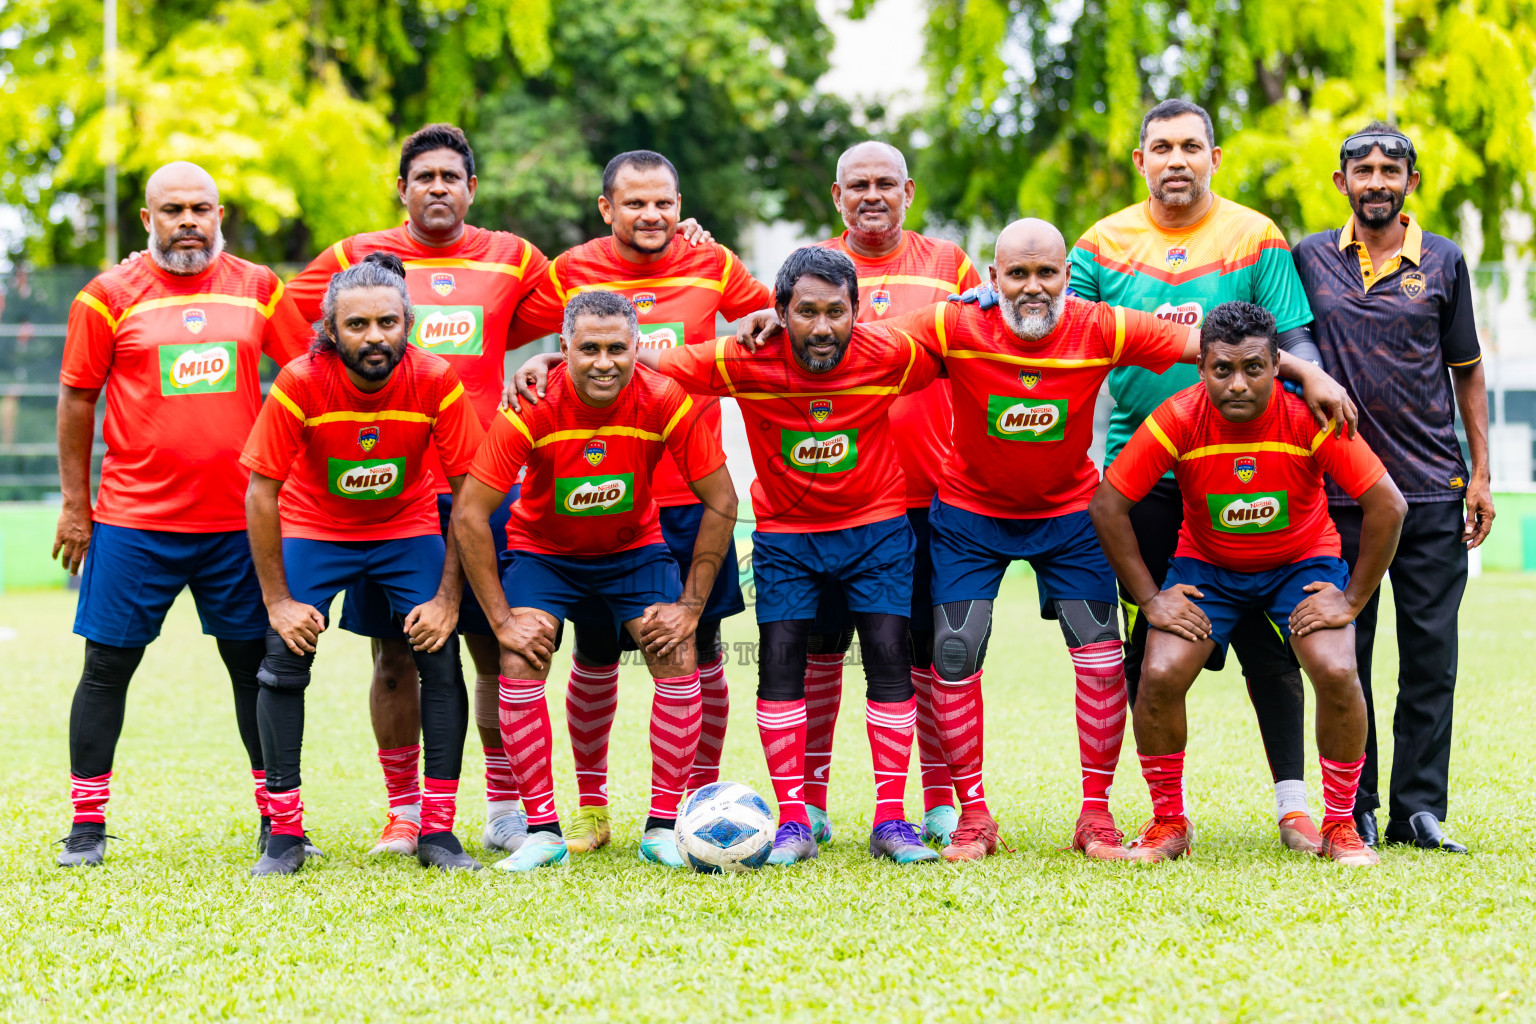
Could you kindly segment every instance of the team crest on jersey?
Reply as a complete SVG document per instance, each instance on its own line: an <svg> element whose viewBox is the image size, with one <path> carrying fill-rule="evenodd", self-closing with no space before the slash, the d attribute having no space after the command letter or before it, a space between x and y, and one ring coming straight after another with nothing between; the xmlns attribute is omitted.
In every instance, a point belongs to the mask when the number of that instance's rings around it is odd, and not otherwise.
<svg viewBox="0 0 1536 1024"><path fill-rule="evenodd" d="M1165 260L1168 267L1175 271L1181 269L1185 264L1188 258L1187 249L1183 247L1170 247L1166 254Z"/></svg>
<svg viewBox="0 0 1536 1024"><path fill-rule="evenodd" d="M185 328L194 335L199 334L207 324L205 312L201 309L194 308L183 311L183 323Z"/></svg>
<svg viewBox="0 0 1536 1024"><path fill-rule="evenodd" d="M832 403L829 399L818 399L811 402L809 407L811 416L816 422L821 423L825 422L831 415L833 410Z"/></svg>
<svg viewBox="0 0 1536 1024"><path fill-rule="evenodd" d="M1400 291L1410 299L1417 299L1423 292L1425 288L1425 282L1421 273L1417 271L1410 271L1402 275L1400 282Z"/></svg>
<svg viewBox="0 0 1536 1024"><path fill-rule="evenodd" d="M870 301L877 316L883 316L891 306L891 295L889 290L882 288L874 290L871 294Z"/></svg>
<svg viewBox="0 0 1536 1024"><path fill-rule="evenodd" d="M1252 456L1238 456L1234 462L1234 473L1242 483L1247 484L1253 479L1257 471L1257 465L1256 458Z"/></svg>
<svg viewBox="0 0 1536 1024"><path fill-rule="evenodd" d="M1019 382L1027 389L1033 389L1040 383L1042 376L1039 371L1028 369L1024 369L1019 371Z"/></svg>
<svg viewBox="0 0 1536 1024"><path fill-rule="evenodd" d="M378 442L380 433L377 425L371 425L360 428L357 441L360 448L366 453L370 452Z"/></svg>
<svg viewBox="0 0 1536 1024"><path fill-rule="evenodd" d="M637 313L642 314L648 314L656 304L656 297L653 293L645 292L635 294L631 301Z"/></svg>
<svg viewBox="0 0 1536 1024"><path fill-rule="evenodd" d="M452 274L447 272L437 272L432 275L431 286L434 291L441 296L445 297L455 290L456 283Z"/></svg>
<svg viewBox="0 0 1536 1024"><path fill-rule="evenodd" d="M602 439L592 439L587 444L585 450L585 458L591 465L596 466L600 464L606 456L607 442Z"/></svg>

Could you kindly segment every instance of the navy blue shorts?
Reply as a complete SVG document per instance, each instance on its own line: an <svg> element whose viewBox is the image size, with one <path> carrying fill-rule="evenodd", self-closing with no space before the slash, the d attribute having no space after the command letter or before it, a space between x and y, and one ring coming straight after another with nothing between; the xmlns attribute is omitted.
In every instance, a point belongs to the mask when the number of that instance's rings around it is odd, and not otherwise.
<svg viewBox="0 0 1536 1024"><path fill-rule="evenodd" d="M204 634L227 640L250 640L265 637L268 620L245 531L206 533L179 533L139 529L96 523L83 567L74 632L99 644L121 647L142 647L158 637L170 605L185 586L191 588Z"/></svg>
<svg viewBox="0 0 1536 1024"><path fill-rule="evenodd" d="M546 611L558 620L570 619L598 623L605 613L616 631L622 623L640 617L650 605L676 602L683 593L677 564L664 544L653 544L611 555L587 559L513 550L503 560L502 585L511 608L530 607Z"/></svg>
<svg viewBox="0 0 1536 1024"><path fill-rule="evenodd" d="M387 595L377 586L366 584L348 588L342 610L340 626L350 632L375 638L398 637L402 635L401 627L393 618ZM490 636L494 633L467 580L462 595L457 631L461 634ZM511 505L519 495L521 485L515 485L491 517L490 524L495 551L499 553L506 549L506 527L510 514ZM440 494L437 498L441 533L447 538L452 507L452 496Z"/></svg>
<svg viewBox="0 0 1536 1024"><path fill-rule="evenodd" d="M933 571L930 542L929 507L908 508L906 515L914 534L915 545L912 578L912 594L909 618L910 629L929 633L932 629L932 609L931 586ZM854 622L841 586L834 582L823 590L811 630L812 636L836 636L855 629Z"/></svg>
<svg viewBox="0 0 1536 1024"><path fill-rule="evenodd" d="M328 541L287 537L282 542L283 557L289 590L294 600L311 605L328 617L330 604L339 592L366 584L377 587L384 596L395 625L393 635L402 635L403 628L399 621L415 607L436 597L441 581L446 546L441 536L434 535L381 541Z"/></svg>
<svg viewBox="0 0 1536 1024"><path fill-rule="evenodd" d="M908 616L911 609L915 539L906 515L879 522L838 530L813 533L768 533L754 530L752 559L756 596L756 618L759 623L793 620L815 620L825 591L839 589L849 611Z"/></svg>
<svg viewBox="0 0 1536 1024"><path fill-rule="evenodd" d="M1205 613L1211 624L1211 638L1216 644L1216 664L1208 663L1207 668L1218 669L1222 666L1232 631L1243 617L1253 610L1262 611L1284 641L1290 639L1289 616L1296 606L1309 595L1303 589L1312 582L1328 582L1343 590L1349 583L1348 566L1341 558L1328 556L1314 557L1266 571L1249 573L1229 570L1199 559L1185 556L1172 558L1163 589L1179 584L1191 584L1204 594L1203 598L1189 598Z"/></svg>
<svg viewBox="0 0 1536 1024"><path fill-rule="evenodd" d="M974 600L995 600L1005 571L1013 560L1027 560L1035 572L1042 618L1055 619L1052 601L1078 599L1117 604L1116 581L1086 511L1035 519L1007 519L981 515L946 504L935 498L930 510L931 550L933 569L932 600L935 605Z"/></svg>
<svg viewBox="0 0 1536 1024"><path fill-rule="evenodd" d="M679 578L686 581L704 510L702 502L688 505L660 508L660 524L666 546L679 567ZM741 587L736 546L733 535L700 620L719 620L745 611L745 603Z"/></svg>

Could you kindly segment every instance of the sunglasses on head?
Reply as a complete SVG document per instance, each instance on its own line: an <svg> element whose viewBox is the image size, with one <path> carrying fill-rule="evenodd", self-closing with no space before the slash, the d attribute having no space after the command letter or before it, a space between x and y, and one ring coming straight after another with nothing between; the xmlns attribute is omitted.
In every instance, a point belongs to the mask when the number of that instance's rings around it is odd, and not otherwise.
<svg viewBox="0 0 1536 1024"><path fill-rule="evenodd" d="M1391 159L1407 158L1411 167L1416 161L1416 152L1413 143L1401 134L1366 134L1348 137L1341 146L1340 161L1365 158L1374 148L1379 148L1383 155Z"/></svg>

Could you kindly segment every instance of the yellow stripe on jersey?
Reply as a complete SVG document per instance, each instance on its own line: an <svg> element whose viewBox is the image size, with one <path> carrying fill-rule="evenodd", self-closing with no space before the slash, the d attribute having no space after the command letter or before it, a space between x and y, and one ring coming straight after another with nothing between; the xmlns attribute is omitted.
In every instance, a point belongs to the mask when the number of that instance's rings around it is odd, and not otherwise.
<svg viewBox="0 0 1536 1024"><path fill-rule="evenodd" d="M665 440L662 434L630 427L614 426L605 426L601 428L555 431L534 441L533 447L538 448L554 443L573 440L580 441L599 436L621 436L659 442Z"/></svg>
<svg viewBox="0 0 1536 1024"><path fill-rule="evenodd" d="M625 280L576 285L571 288L569 294L575 294L587 291L616 291L635 288L686 287L696 287L723 293L725 286L725 281L696 277L665 277L656 278Z"/></svg>
<svg viewBox="0 0 1536 1024"><path fill-rule="evenodd" d="M348 269L352 264L346 253L345 247L346 239L339 241L332 246L332 251L337 261L339 267L343 270Z"/></svg>
<svg viewBox="0 0 1536 1024"><path fill-rule="evenodd" d="M730 251L722 247L721 251L724 257L722 273L720 277L720 290L722 294L727 284L732 264L732 257Z"/></svg>
<svg viewBox="0 0 1536 1024"><path fill-rule="evenodd" d="M1326 425L1314 436L1310 444L1310 453L1315 453L1328 436L1336 427L1336 421L1330 418Z"/></svg>
<svg viewBox="0 0 1536 1024"><path fill-rule="evenodd" d="M215 293L200 293L195 295L169 296L147 300L129 307L120 316L117 321L119 325L132 315L156 309L195 304L223 304L252 309L269 319L279 293L274 295L272 302L264 305L253 298Z"/></svg>
<svg viewBox="0 0 1536 1024"><path fill-rule="evenodd" d="M419 412L400 410L382 410L374 412L360 412L348 410L341 410L306 418L304 422L305 427L322 425L331 423L354 422L366 424L378 421L396 421L435 424L436 418Z"/></svg>
<svg viewBox="0 0 1536 1024"><path fill-rule="evenodd" d="M302 422L305 418L302 408L274 384L269 390L269 397L276 400L296 418Z"/></svg>
<svg viewBox="0 0 1536 1024"><path fill-rule="evenodd" d="M935 306L936 328L936 334L940 346L941 356L947 358L949 354L946 327L946 315L948 307L947 303L940 303Z"/></svg>
<svg viewBox="0 0 1536 1024"><path fill-rule="evenodd" d="M1117 365L1123 350L1125 339L1125 327L1124 308L1116 305L1113 309L1115 324L1115 339L1111 363Z"/></svg>
<svg viewBox="0 0 1536 1024"><path fill-rule="evenodd" d="M820 398L839 396L866 396L897 395L901 392L899 387L883 386L859 386L845 389L810 392L733 392L734 397L745 400L758 400Z"/></svg>
<svg viewBox="0 0 1536 1024"><path fill-rule="evenodd" d="M108 307L94 295L82 290L76 297L76 301L97 312L106 320L109 328L115 331L120 320L113 317Z"/></svg>
<svg viewBox="0 0 1536 1024"><path fill-rule="evenodd" d="M505 417L514 427L520 431L529 442L533 442L533 437L528 427L522 419L519 414L510 409L502 409L502 413Z"/></svg>
<svg viewBox="0 0 1536 1024"><path fill-rule="evenodd" d="M955 292L960 292L963 288L964 281L967 274L972 268L972 264L967 255L963 257L958 269L956 282L954 288Z"/></svg>
<svg viewBox="0 0 1536 1024"><path fill-rule="evenodd" d="M402 261L406 270L429 269L458 269L505 274L521 279L526 267L526 257L523 264L516 266L510 264L455 258L428 258Z"/></svg>
<svg viewBox="0 0 1536 1024"><path fill-rule="evenodd" d="M726 367L725 349L728 341L728 336L720 336L716 340L715 364L724 384L732 396L736 396L737 392L734 384Z"/></svg>
<svg viewBox="0 0 1536 1024"><path fill-rule="evenodd" d="M461 381L454 388L442 401L439 407L440 412L446 409L466 392Z"/></svg>
<svg viewBox="0 0 1536 1024"><path fill-rule="evenodd" d="M1312 453L1309 449L1282 442L1255 442L1212 445L1201 447L1179 455L1179 461L1188 461L1200 458L1231 454L1242 454L1256 451L1286 454L1302 457L1310 457Z"/></svg>
<svg viewBox="0 0 1536 1024"><path fill-rule="evenodd" d="M893 328L894 332L907 340L909 347L909 361L903 372L897 388L898 395L905 385L915 365L917 345L914 339L903 331Z"/></svg>
<svg viewBox="0 0 1536 1024"><path fill-rule="evenodd" d="M1157 423L1154 418L1150 417L1143 421L1152 435L1176 460L1180 457L1176 447Z"/></svg>
<svg viewBox="0 0 1536 1024"><path fill-rule="evenodd" d="M1113 359L1106 357L1079 360L1063 359L1044 359L1001 353L971 350L963 351L946 351L943 356L947 359L984 359L1023 366L1066 369L1113 365Z"/></svg>
<svg viewBox="0 0 1536 1024"><path fill-rule="evenodd" d="M858 283L861 289L868 286L891 285L909 285L926 287L951 292L958 290L954 283L936 278L910 275L882 275L877 277L859 278Z"/></svg>
<svg viewBox="0 0 1536 1024"><path fill-rule="evenodd" d="M668 440L672 431L683 418L691 409L693 404L691 398L685 398L682 404L663 430L661 436L664 441Z"/></svg>

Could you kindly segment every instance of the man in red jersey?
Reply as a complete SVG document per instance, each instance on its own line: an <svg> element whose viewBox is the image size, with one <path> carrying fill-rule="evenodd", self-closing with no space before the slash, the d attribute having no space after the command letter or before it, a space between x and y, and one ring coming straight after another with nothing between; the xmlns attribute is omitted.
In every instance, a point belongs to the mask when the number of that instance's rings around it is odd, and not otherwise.
<svg viewBox="0 0 1536 1024"><path fill-rule="evenodd" d="M1004 571L1013 559L1028 559L1036 573L1042 616L1058 620L1073 659L1083 797L1073 845L1094 860L1126 857L1108 803L1125 724L1126 697L1115 605L1115 581L1085 513L1099 476L1088 455L1095 399L1106 375L1116 366L1141 366L1160 371L1198 356L1198 331L1146 314L1067 297L1069 267L1064 239L1047 222L1023 219L999 235L991 277L1002 301L990 310L949 302L893 321L939 355L953 383L955 455L931 510L935 636L935 715L961 805L961 820L943 854L951 860L977 860L996 851L996 825L984 801L981 674L992 611ZM1342 390L1315 367L1286 356L1286 373L1302 380L1315 407L1344 405Z"/></svg>
<svg viewBox="0 0 1536 1024"><path fill-rule="evenodd" d="M427 124L404 141L396 187L407 214L407 223L391 229L351 236L327 248L288 285L300 310L311 322L319 319L321 302L332 276L375 251L394 253L403 260L416 318L408 340L419 348L446 358L458 374L482 426L489 426L503 393L505 352L523 341L510 339L513 314L545 274L549 262L535 246L513 233L480 229L464 222L476 192L475 156L462 131L451 124ZM370 708L388 795L389 818L374 852L413 853L421 817L419 696L412 652L381 588L367 587L346 592L340 627L372 638L375 662ZM496 714L497 644L471 592L464 593L459 626L476 667L475 714L484 752L488 808L484 845L512 851L526 832L500 737ZM434 471L441 526L446 530L452 500L446 476ZM501 508L492 527L502 533L508 508Z"/></svg>
<svg viewBox="0 0 1536 1024"><path fill-rule="evenodd" d="M550 375L545 400L498 416L454 512L454 535L463 544L465 568L502 645L501 729L528 815L530 838L497 868L518 872L563 862L569 855L554 803L551 732L544 692L559 623L581 607L601 607L612 617L603 627L625 629L639 643L656 684L650 723L653 794L639 851L640 859L678 869L685 866L677 845L674 819L698 746L703 708L693 640L716 576L726 565L737 500L718 438L704 423L707 407L652 370L634 368L635 351L643 336L632 303L622 296L603 290L579 293L567 304L562 329L562 351L570 361ZM664 452L704 507L685 583L663 537L652 478ZM513 510L501 577L488 519L526 463L528 486Z"/></svg>
<svg viewBox="0 0 1536 1024"><path fill-rule="evenodd" d="M411 638L420 680L426 775L417 858L424 867L478 869L452 832L468 709L454 631L463 586L452 536L445 544L437 513L434 472L442 471L456 491L484 434L464 388L448 361L406 343L415 322L403 265L394 254L376 253L333 277L322 303L322 325L310 352L285 366L272 387L240 460L252 470L247 500L250 542L269 618L258 708L274 832L252 875L291 874L304 863L300 765L304 718L304 693L331 600L345 588L369 582L381 589Z"/></svg>
<svg viewBox="0 0 1536 1024"><path fill-rule="evenodd" d="M1194 835L1184 805L1185 694L1214 651L1220 661L1239 621L1257 609L1290 644L1314 686L1317 701L1317 740L1324 783L1325 809L1319 854L1346 865L1374 865L1378 856L1361 840L1353 820L1354 798L1365 756L1366 706L1356 666L1353 621L1368 602L1393 558L1407 505L1379 459L1361 438L1336 438L1329 423L1319 430L1303 402L1274 386L1279 355L1275 317L1258 305L1233 300L1208 312L1201 331L1200 382L1167 399L1145 420L1107 472L1089 507L1106 555L1150 624L1134 723L1142 770L1151 791L1155 818L1134 845L1134 859L1154 863L1188 854ZM1129 512L1171 469L1186 506L1179 542L1161 589L1142 559ZM1363 513L1360 554L1352 576L1341 557L1340 537L1329 515L1323 473L1359 503Z"/></svg>
<svg viewBox="0 0 1536 1024"><path fill-rule="evenodd" d="M819 244L847 254L859 274L859 323L873 323L946 300L948 295L975 287L981 280L966 253L954 243L903 229L904 216L916 192L902 152L889 144L871 141L852 146L839 157L831 194L848 230ZM945 844L958 819L953 788L932 719L932 639L928 510L951 449L952 404L949 380L939 379L921 391L897 397L890 410L891 429L906 484L907 515L916 539L910 623L911 673L917 708L916 738L924 801L923 836ZM804 800L818 843L832 838L827 795L834 732L841 699L843 659L854 635L841 595L831 592L809 640L806 682L807 729Z"/></svg>
<svg viewBox="0 0 1536 1024"><path fill-rule="evenodd" d="M76 297L69 315L58 405L59 462L63 503L53 552L73 574L84 570L74 631L86 638L85 665L71 709L70 752L74 823L57 862L64 866L96 865L106 853L105 810L129 682L177 594L190 585L205 632L214 636L234 687L237 724L249 757L264 840L269 821L255 708L265 625L245 532L243 499L247 476L237 458L261 404L257 367L264 352L281 362L303 351L290 345L304 324L275 273L224 253L218 190L210 175L194 164L176 161L149 176L141 218L149 235L148 256L95 277ZM107 447L94 509L89 488L96 402L105 387L107 402L103 432Z"/></svg>
<svg viewBox="0 0 1536 1024"><path fill-rule="evenodd" d="M642 348L662 349L714 340L717 316L732 320L769 304L769 292L728 248L711 241L690 245L679 239L680 187L675 167L662 154L641 150L617 154L605 167L599 209L612 235L593 239L556 257L536 291L519 307L514 329L521 337L559 331L568 300L593 289L626 296L637 311ZM617 699L618 665L622 649L632 649L606 616L597 621L578 615L575 621L575 649L566 702L567 721L575 759L580 807L564 829L568 851L585 853L607 843L610 835L607 786L607 751ZM717 780L729 711L729 696L719 632L721 620L746 609L735 570L718 574L696 634L697 658L704 703L704 722L695 765L686 787L692 791ZM705 510L668 454L663 453L653 485L665 542L685 576ZM717 402L707 401L701 407L701 425L719 444L722 419ZM737 564L733 540L729 552L730 565ZM541 376L555 359L536 367Z"/></svg>

